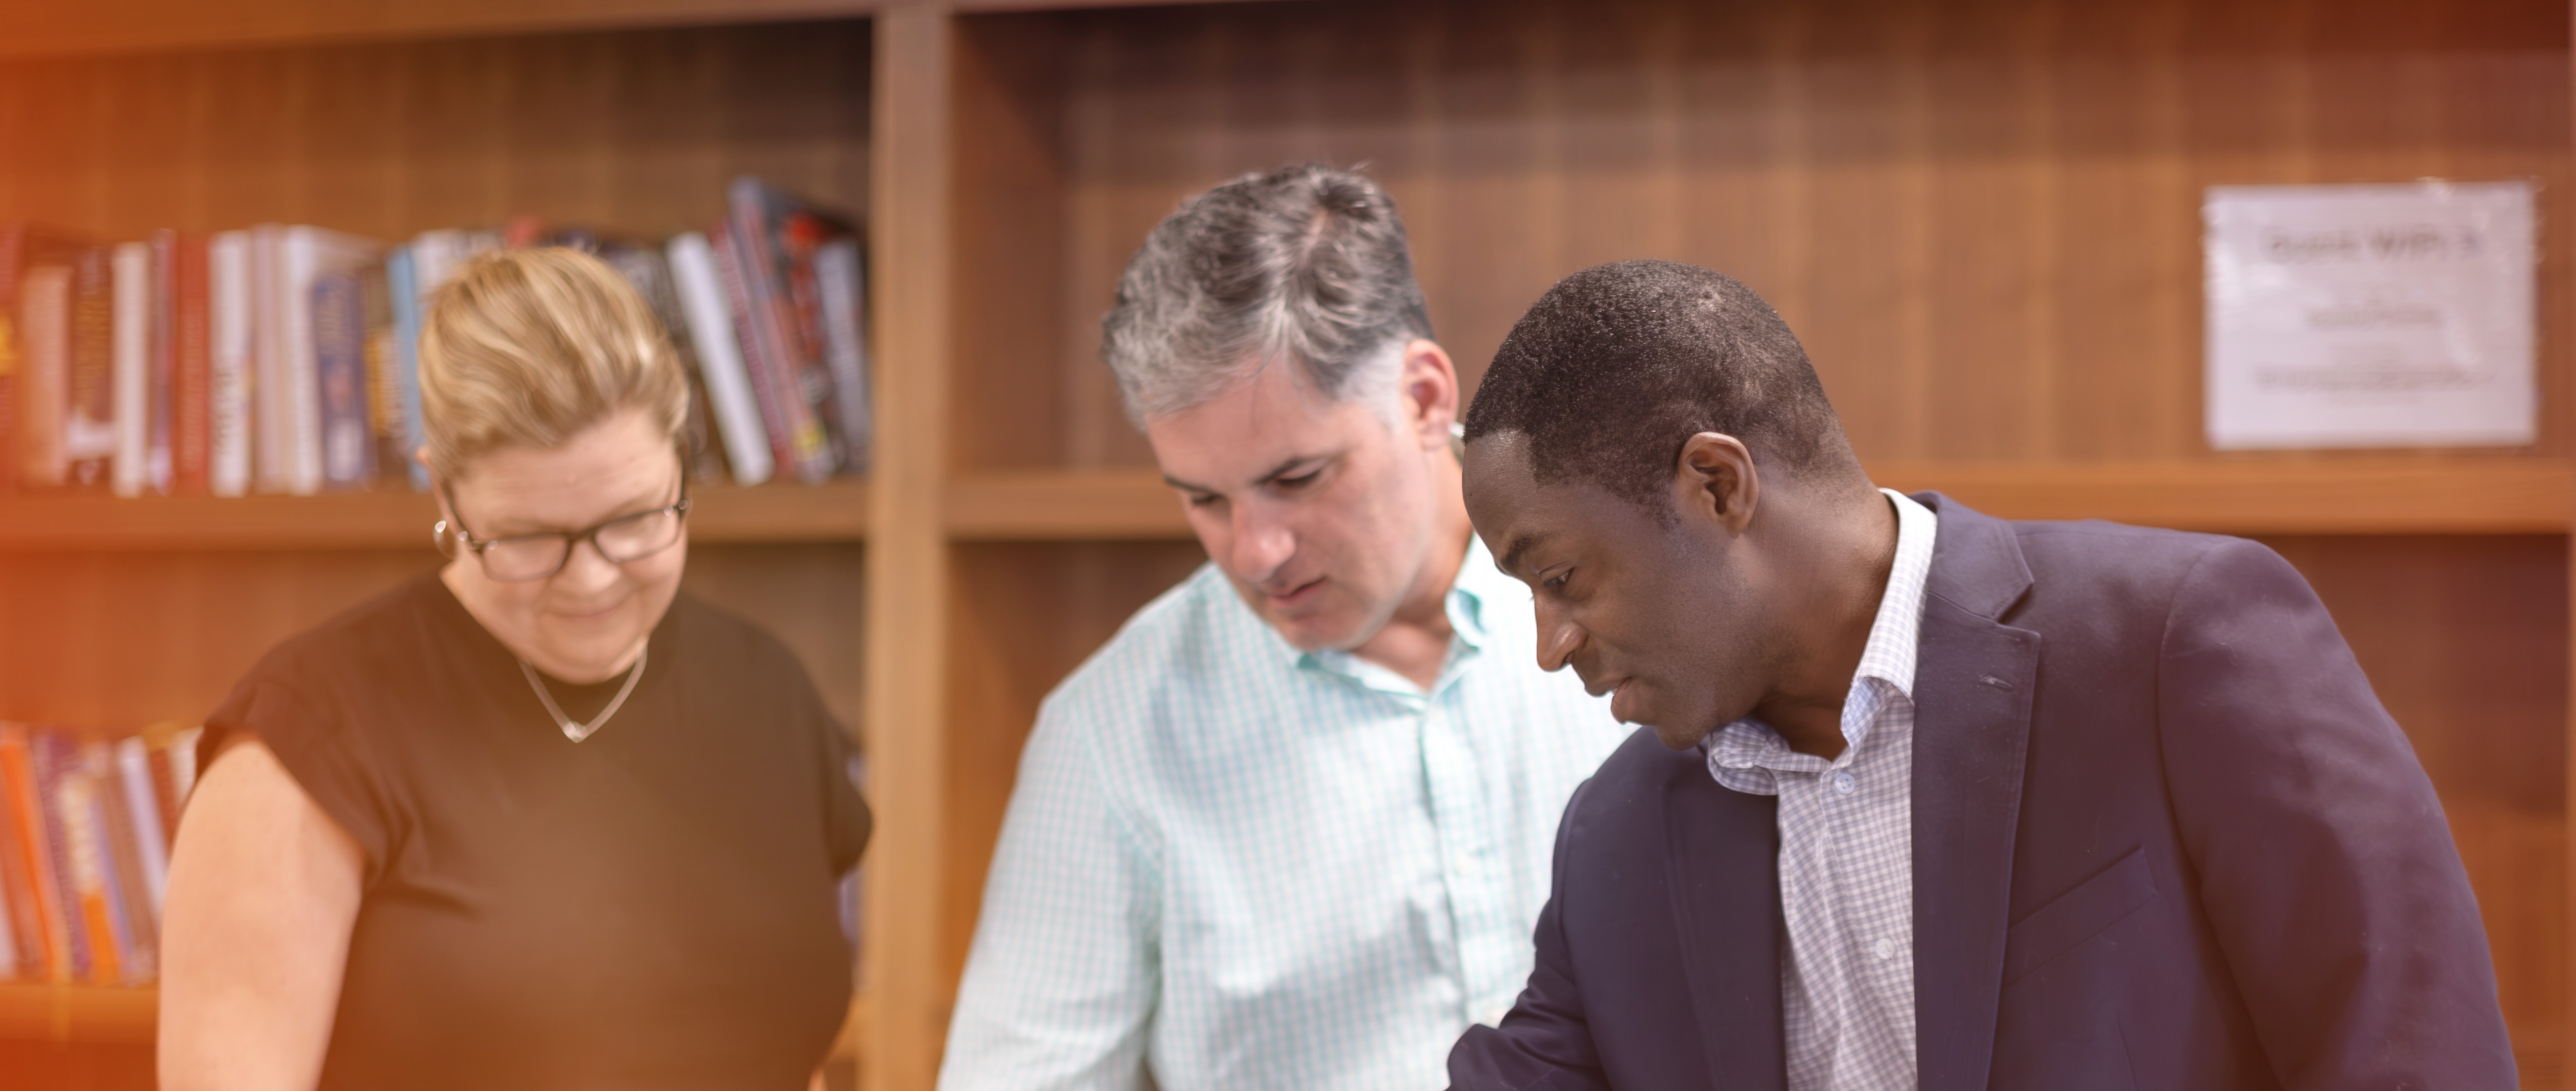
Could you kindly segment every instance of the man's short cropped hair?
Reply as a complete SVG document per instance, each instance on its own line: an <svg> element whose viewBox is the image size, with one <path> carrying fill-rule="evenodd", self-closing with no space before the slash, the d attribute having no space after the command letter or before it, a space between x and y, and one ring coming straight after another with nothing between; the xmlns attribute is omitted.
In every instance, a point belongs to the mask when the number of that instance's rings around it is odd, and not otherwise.
<svg viewBox="0 0 2576 1091"><path fill-rule="evenodd" d="M1347 401L1392 396L1398 358L1390 350L1407 340L1432 336L1427 312L1411 268L1403 225L1392 202L1376 184L1355 172L1304 163L1240 177L1190 200L1151 232L1119 281L1115 305L1103 319L1103 358L1116 377L1128 412L1137 422L1204 404L1272 362L1293 361L1330 398Z"/></svg>
<svg viewBox="0 0 2576 1091"><path fill-rule="evenodd" d="M1502 433L1522 433L1534 474L1542 484L1582 481L1660 511L1682 446L1694 433L1717 432L1741 439L1766 468L1778 467L1794 477L1818 471L1858 473L1858 463L1806 355L1783 319L1751 289L1724 274L1679 262L1637 260L1598 266L1570 275L1546 292L1513 327L1482 380L1464 422L1467 441Z"/></svg>

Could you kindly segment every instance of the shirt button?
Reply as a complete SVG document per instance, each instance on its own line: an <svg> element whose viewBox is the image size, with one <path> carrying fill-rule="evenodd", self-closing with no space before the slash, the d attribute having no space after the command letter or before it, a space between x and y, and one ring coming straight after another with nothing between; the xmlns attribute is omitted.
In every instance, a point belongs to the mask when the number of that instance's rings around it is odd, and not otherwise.
<svg viewBox="0 0 2576 1091"><path fill-rule="evenodd" d="M1837 774L1833 781L1835 789L1841 794L1848 795L1856 792L1856 784L1855 779L1849 772Z"/></svg>
<svg viewBox="0 0 2576 1091"><path fill-rule="evenodd" d="M1874 954L1881 960L1887 960L1893 958L1896 949L1890 940L1881 939L1874 944L1873 949Z"/></svg>

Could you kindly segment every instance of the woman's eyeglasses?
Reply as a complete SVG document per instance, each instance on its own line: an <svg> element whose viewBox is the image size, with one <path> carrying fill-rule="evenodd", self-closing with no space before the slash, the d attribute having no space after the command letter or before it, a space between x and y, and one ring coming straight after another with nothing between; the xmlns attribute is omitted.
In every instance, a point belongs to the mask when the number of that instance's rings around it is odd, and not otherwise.
<svg viewBox="0 0 2576 1091"><path fill-rule="evenodd" d="M622 564L653 555L677 543L690 502L684 481L679 498L671 505L616 517L579 530L518 535L479 541L462 525L460 514L455 523L441 519L433 529L443 553L451 542L475 555L489 578L507 583L547 579L562 570L575 546L587 540L609 563ZM451 514L458 510L452 494L443 482L439 488Z"/></svg>

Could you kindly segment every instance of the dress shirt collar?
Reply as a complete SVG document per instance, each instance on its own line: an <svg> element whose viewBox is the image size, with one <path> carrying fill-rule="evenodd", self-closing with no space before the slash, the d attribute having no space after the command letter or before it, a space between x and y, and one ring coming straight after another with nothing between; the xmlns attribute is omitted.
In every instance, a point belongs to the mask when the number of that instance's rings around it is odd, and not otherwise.
<svg viewBox="0 0 2576 1091"><path fill-rule="evenodd" d="M1519 582L1498 570L1481 539L1471 532L1461 566L1446 597L1445 611L1453 631L1451 650L1434 692L1452 680L1460 668L1483 650L1494 637L1489 612L1507 608L1515 592L1527 601ZM1261 622L1293 669L1320 671L1350 678L1374 689L1383 689L1401 696L1424 696L1421 691L1392 671L1345 652L1330 650L1307 652L1296 648L1265 622Z"/></svg>
<svg viewBox="0 0 2576 1091"><path fill-rule="evenodd" d="M1919 648L1920 622L1938 522L1932 510L1897 491L1882 489L1898 517L1898 537L1893 562L1851 690L1843 707L1840 726L1848 745L1835 761L1793 751L1773 728L1749 717L1729 724L1703 739L1701 747L1713 776L1730 789L1761 794L1777 794L1774 772L1814 773L1853 761L1880 709L1890 700L1911 700Z"/></svg>

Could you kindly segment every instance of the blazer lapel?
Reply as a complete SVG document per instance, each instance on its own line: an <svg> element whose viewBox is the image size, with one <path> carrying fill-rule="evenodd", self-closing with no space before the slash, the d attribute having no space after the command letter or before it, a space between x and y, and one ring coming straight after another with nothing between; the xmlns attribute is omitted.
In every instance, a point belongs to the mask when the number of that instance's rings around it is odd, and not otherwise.
<svg viewBox="0 0 2576 1091"><path fill-rule="evenodd" d="M1777 881L1778 842L1775 798L1734 792L1715 783L1698 759L1678 766L1665 787L1666 868L1673 913L1711 1088L1776 1090L1785 1087L1785 1055L1780 1006L1782 923Z"/></svg>
<svg viewBox="0 0 2576 1091"><path fill-rule="evenodd" d="M1999 1004L2015 840L2040 647L2040 635L1998 622L2032 582L2011 527L1934 494L1924 495L1940 519L1922 623L1914 696L1917 711L1911 782L1918 1084L1922 1091L1978 1091L1988 1084Z"/></svg>

